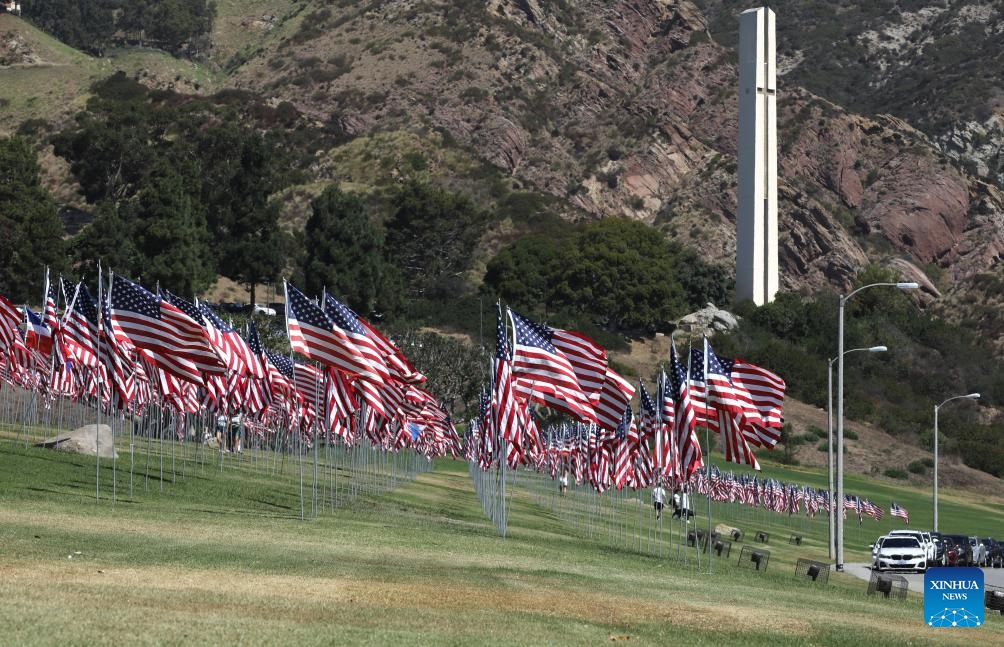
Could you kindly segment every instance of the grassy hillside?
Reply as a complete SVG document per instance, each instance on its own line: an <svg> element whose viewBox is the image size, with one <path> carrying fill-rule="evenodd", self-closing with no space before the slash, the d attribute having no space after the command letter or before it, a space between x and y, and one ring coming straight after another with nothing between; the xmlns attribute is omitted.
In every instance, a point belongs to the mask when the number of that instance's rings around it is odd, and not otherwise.
<svg viewBox="0 0 1004 647"><path fill-rule="evenodd" d="M118 500L94 504L94 460L29 448L0 439L0 593L7 602L0 611L0 627L9 644L389 644L595 644L630 640L632 644L856 645L973 644L971 633L931 632L921 623L922 602L916 594L903 603L867 598L863 581L835 574L824 588L793 578L795 557L826 557L819 522L720 507L715 519L773 533L770 569L760 575L736 568L734 560L716 560L709 578L693 556L679 562L668 523L659 544L647 501L625 493L594 497L578 490L555 504L550 483L525 472L516 477L508 537L502 541L480 510L464 462L437 461L434 471L385 495L369 497L308 522L300 522L296 463L290 460L284 473L267 476L229 461L221 472L212 459L200 468L191 449L175 448L177 482L135 488L133 498L125 495L128 443L120 443ZM990 532L1004 521L1002 501L972 506L961 498L943 503L943 526ZM848 489L884 502L891 497L911 509L917 527L923 525L923 494L849 478ZM859 559L878 525L863 532L848 528L849 558ZM818 485L821 475L813 470L786 471L768 465L764 474ZM990 617L979 638L986 643L1004 642L1004 622ZM784 539L795 529L807 538L802 547L789 546ZM110 494L111 464L102 461L104 497Z"/></svg>
<svg viewBox="0 0 1004 647"><path fill-rule="evenodd" d="M188 92L209 91L220 78L209 67L174 57L160 50L137 48L109 51L104 58L91 57L72 48L33 27L30 23L9 14L0 14L0 39L17 38L35 57L33 62L0 67L0 86L3 90L0 106L0 135L9 135L23 122L30 119L60 122L84 107L89 94L89 88L95 81L106 78L118 70L123 70L131 76L135 75L158 87L171 87Z"/></svg>

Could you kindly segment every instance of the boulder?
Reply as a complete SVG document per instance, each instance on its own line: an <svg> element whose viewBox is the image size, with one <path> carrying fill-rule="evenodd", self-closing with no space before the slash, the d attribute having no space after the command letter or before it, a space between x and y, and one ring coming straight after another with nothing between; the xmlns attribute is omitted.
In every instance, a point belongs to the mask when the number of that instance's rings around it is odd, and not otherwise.
<svg viewBox="0 0 1004 647"><path fill-rule="evenodd" d="M105 424L93 424L83 426L71 432L47 439L36 445L61 451L72 452L88 455L98 455L103 458L117 458L117 453L114 447L111 427Z"/></svg>
<svg viewBox="0 0 1004 647"><path fill-rule="evenodd" d="M700 333L707 336L713 336L715 332L728 332L738 327L738 320L735 315L727 311L719 309L713 304L709 303L706 307L693 313L687 315L679 320L676 325L679 329L696 334Z"/></svg>

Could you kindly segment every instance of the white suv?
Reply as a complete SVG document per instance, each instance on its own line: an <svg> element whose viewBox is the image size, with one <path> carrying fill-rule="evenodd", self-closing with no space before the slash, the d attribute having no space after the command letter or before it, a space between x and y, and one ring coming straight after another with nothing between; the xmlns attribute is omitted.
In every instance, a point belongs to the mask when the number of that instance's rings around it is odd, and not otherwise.
<svg viewBox="0 0 1004 647"><path fill-rule="evenodd" d="M884 538L881 542L875 559L873 563L873 569L877 571L890 570L914 570L918 572L925 572L928 566L927 550L916 537L903 535L895 536L890 535Z"/></svg>

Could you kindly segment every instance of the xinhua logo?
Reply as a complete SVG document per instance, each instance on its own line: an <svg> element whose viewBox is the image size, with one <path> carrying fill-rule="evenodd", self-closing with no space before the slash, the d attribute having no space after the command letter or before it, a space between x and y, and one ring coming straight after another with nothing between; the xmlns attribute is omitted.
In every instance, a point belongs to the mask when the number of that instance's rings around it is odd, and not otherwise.
<svg viewBox="0 0 1004 647"><path fill-rule="evenodd" d="M925 575L924 606L925 623L931 627L979 627L984 623L984 574L981 569L972 567L956 568L930 568Z"/></svg>

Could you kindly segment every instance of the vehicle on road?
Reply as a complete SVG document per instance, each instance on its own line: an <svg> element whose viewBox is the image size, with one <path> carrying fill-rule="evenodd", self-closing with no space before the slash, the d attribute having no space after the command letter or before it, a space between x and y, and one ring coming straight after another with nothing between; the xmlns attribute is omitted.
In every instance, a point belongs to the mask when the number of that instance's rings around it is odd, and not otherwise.
<svg viewBox="0 0 1004 647"><path fill-rule="evenodd" d="M954 543L958 551L958 555L954 566L975 566L973 550L967 536L963 535L954 534L952 535L943 535Z"/></svg>
<svg viewBox="0 0 1004 647"><path fill-rule="evenodd" d="M904 570L915 571L919 573L925 572L928 566L927 549L917 537L905 535L894 536L890 535L881 540L873 565L873 570L879 571L892 570Z"/></svg>
<svg viewBox="0 0 1004 647"><path fill-rule="evenodd" d="M276 310L273 308L266 305L256 303L253 307L253 314L259 314L267 316L272 317L276 316Z"/></svg>
<svg viewBox="0 0 1004 647"><path fill-rule="evenodd" d="M971 536L967 538L972 550L971 566L983 567L987 565L987 549L985 545L981 543L980 537Z"/></svg>
<svg viewBox="0 0 1004 647"><path fill-rule="evenodd" d="M963 565L960 560L964 561L966 552L964 547L958 545L955 539L950 536L942 536L941 540L944 546L944 566L959 566Z"/></svg>
<svg viewBox="0 0 1004 647"><path fill-rule="evenodd" d="M937 547L930 532L917 530L903 529L897 529L889 532L888 536L911 536L917 538L921 545L925 549L928 562L932 566L938 564L937 559Z"/></svg>

